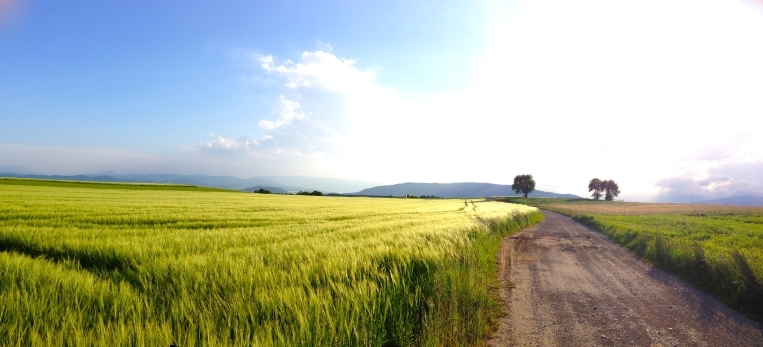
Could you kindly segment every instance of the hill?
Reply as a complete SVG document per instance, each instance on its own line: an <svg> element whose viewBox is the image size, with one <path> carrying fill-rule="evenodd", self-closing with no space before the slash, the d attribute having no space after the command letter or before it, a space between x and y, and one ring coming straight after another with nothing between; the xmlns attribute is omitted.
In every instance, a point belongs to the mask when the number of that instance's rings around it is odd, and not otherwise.
<svg viewBox="0 0 763 347"><path fill-rule="evenodd" d="M512 190L510 185L503 185L487 183L461 182L463 183L409 183L411 182L392 185L379 186L362 190L351 195L384 196L398 196L413 195L417 196L426 195L433 195L438 197L451 198L473 198L497 196L518 196ZM531 197L581 198L579 196L568 194L560 194L537 190L528 195Z"/></svg>
<svg viewBox="0 0 763 347"><path fill-rule="evenodd" d="M717 199L695 202L695 204L710 204L727 205L750 206L763 206L763 197L746 195L744 196L739 196Z"/></svg>
<svg viewBox="0 0 763 347"><path fill-rule="evenodd" d="M0 177L12 177L57 180L89 181L98 182L154 183L167 184L178 184L219 188L234 190L242 190L257 186L280 188L287 192L309 191L318 190L324 192L330 192L347 193L375 185L375 183L355 180L304 176L257 176L246 178L229 176L189 175L167 174L120 174L113 172L105 172L93 174L75 175L50 175L30 174L25 168L19 167L1 166Z"/></svg>

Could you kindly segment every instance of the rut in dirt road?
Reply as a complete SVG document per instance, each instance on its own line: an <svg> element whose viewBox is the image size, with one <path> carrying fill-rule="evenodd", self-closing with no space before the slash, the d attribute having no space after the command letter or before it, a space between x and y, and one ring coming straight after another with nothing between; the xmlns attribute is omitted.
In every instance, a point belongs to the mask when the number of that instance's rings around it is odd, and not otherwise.
<svg viewBox="0 0 763 347"><path fill-rule="evenodd" d="M498 330L487 343L491 346L763 346L763 327L730 309L710 296L695 289L682 280L642 262L600 234L587 228L568 217L553 212L543 211L546 220L505 240L500 257L502 284L501 295L504 299L506 316L501 319Z"/></svg>

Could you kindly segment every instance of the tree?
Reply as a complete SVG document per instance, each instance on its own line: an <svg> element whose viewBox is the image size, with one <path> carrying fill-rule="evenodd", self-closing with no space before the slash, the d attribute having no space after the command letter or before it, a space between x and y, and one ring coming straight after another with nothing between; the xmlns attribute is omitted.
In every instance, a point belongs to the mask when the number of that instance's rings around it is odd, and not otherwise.
<svg viewBox="0 0 763 347"><path fill-rule="evenodd" d="M590 181L588 187L589 188L589 192L593 191L592 197L593 197L595 201L600 199L602 195L601 193L604 189L603 183L600 179L596 178L595 178L591 180Z"/></svg>
<svg viewBox="0 0 763 347"><path fill-rule="evenodd" d="M271 194L271 191L263 188L261 188L259 189L253 192L257 193L266 194Z"/></svg>
<svg viewBox="0 0 763 347"><path fill-rule="evenodd" d="M315 190L317 191L310 192L304 191L300 191L296 194L299 195L318 196L322 196L323 194L322 192Z"/></svg>
<svg viewBox="0 0 763 347"><path fill-rule="evenodd" d="M618 184L613 180L606 180L602 182L602 185L605 191L605 200L609 201L613 201L615 197L617 197L620 193Z"/></svg>
<svg viewBox="0 0 763 347"><path fill-rule="evenodd" d="M528 174L520 175L515 176L514 181L512 188L515 193L523 193L525 198L527 198L529 193L533 192L535 188L536 183L533 178L533 176Z"/></svg>

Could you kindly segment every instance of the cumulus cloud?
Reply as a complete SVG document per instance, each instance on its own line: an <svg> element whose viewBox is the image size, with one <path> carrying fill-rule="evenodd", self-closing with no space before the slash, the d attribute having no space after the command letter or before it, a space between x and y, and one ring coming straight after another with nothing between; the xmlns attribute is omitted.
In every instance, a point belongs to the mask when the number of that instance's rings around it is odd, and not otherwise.
<svg viewBox="0 0 763 347"><path fill-rule="evenodd" d="M763 161L757 161L753 162L733 162L725 163L711 168L707 171L713 175L735 178L743 181L756 182L757 186L763 186L761 179L763 176ZM758 190L762 192L763 190Z"/></svg>
<svg viewBox="0 0 763 347"><path fill-rule="evenodd" d="M696 201L740 195L754 195L763 196L763 154L761 150L763 144L758 136L744 135L733 139L719 141L711 138L703 142L712 144L698 144L694 155L688 155L684 158L675 158L677 173L664 179L655 180L655 187L660 188L656 198L662 201Z"/></svg>
<svg viewBox="0 0 763 347"><path fill-rule="evenodd" d="M198 148L205 150L234 151L253 151L261 148L264 143L273 139L271 135L266 135L259 138L255 138L250 136L241 136L236 138L232 137L226 137L212 133L208 136L212 139L206 142L199 143Z"/></svg>
<svg viewBox="0 0 763 347"><path fill-rule="evenodd" d="M281 81L280 109L277 120L260 120L259 126L273 135L275 140L284 147L302 153L322 154L328 157L351 156L355 153L363 153L363 157L377 154L379 144L389 140L389 136L416 122L416 118L397 91L375 82L376 72L371 69L357 67L357 60L344 58L328 52L317 51L302 53L296 61L278 59L272 56L253 56L264 74ZM395 153L395 142L386 147L386 152Z"/></svg>
<svg viewBox="0 0 763 347"><path fill-rule="evenodd" d="M273 118L260 117L257 123L260 129L266 135L230 137L211 134L211 140L200 143L197 149L210 153L218 154L233 153L245 153L263 158L291 158L297 162L308 160L313 165L312 160L329 156L342 149L350 126L346 121L351 118L345 110L352 104L364 99L361 95L377 94L381 87L376 86L373 80L373 71L369 69L363 70L356 68L355 60L343 58L321 51L303 53L297 62L288 59L280 61L272 56L249 55L258 69L257 74L268 75L269 85L274 81L278 82L280 91L273 114ZM303 101L307 102L310 111L304 111ZM266 79L261 75L255 75L253 79L260 80ZM238 54L233 58L238 59L242 55Z"/></svg>
<svg viewBox="0 0 763 347"><path fill-rule="evenodd" d="M292 99L299 98L301 107L308 107L312 115L325 126L346 136L373 127L377 132L391 130L387 125L411 118L416 115L409 111L405 99L400 96L398 91L378 83L376 79L377 70L359 67L356 60L341 57L333 53L320 51L303 52L295 62L289 59L281 61L272 56L255 56L263 72L281 81L284 94L290 95Z"/></svg>
<svg viewBox="0 0 763 347"><path fill-rule="evenodd" d="M340 111L343 101L347 100L344 93L357 92L359 84L369 84L364 74L355 68L353 60L338 58L331 53L317 52L305 52L297 63L287 60L279 63L271 56L253 56L259 64L259 72L271 75L270 81L279 81L281 86L274 111L275 119L259 119L257 125L266 135L258 137L251 136L229 137L213 135L210 141L199 144L201 150L218 153L246 153L260 157L275 158L290 158L296 163L306 160L310 161L323 158L342 147L338 145L344 139L339 130L345 129L346 114ZM304 111L302 100L307 101L310 111ZM313 93L305 93L306 89Z"/></svg>
<svg viewBox="0 0 763 347"><path fill-rule="evenodd" d="M280 109L278 117L276 121L262 120L259 121L259 126L266 130L272 130L287 125L291 125L293 121L305 119L309 116L300 110L300 104L294 101L288 100L282 95L280 95Z"/></svg>
<svg viewBox="0 0 763 347"><path fill-rule="evenodd" d="M320 51L314 52L304 52L301 56L299 62L294 62L288 59L280 63L276 62L272 55L257 57L263 70L269 73L277 74L285 79L285 86L292 89L300 87L315 87L343 93L357 93L359 89L376 88L374 81L374 71L369 69L359 69L355 67L356 60L341 58L331 53Z"/></svg>
<svg viewBox="0 0 763 347"><path fill-rule="evenodd" d="M678 192L686 194L690 194L699 195L713 193L727 193L729 187L739 180L737 180L726 177L707 177L699 179L683 176L678 177L672 177L658 180L655 184L663 189L664 192Z"/></svg>
<svg viewBox="0 0 763 347"><path fill-rule="evenodd" d="M668 202L691 202L744 195L763 196L763 183L760 178L763 173L763 162L757 163L740 163L728 162L710 168L706 171L712 176L700 177L695 177L689 174L657 180L654 184L661 189L656 200Z"/></svg>

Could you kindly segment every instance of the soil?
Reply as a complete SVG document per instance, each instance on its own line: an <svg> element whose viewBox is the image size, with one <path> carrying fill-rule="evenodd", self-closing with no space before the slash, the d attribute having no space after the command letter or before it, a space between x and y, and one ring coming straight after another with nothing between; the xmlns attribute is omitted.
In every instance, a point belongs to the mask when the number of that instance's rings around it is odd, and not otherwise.
<svg viewBox="0 0 763 347"><path fill-rule="evenodd" d="M503 244L500 257L502 286L500 295L504 301L505 316L501 318L498 329L486 343L491 346L763 346L763 327L680 279L643 262L602 235L565 216L543 210L546 220L506 239Z"/></svg>

